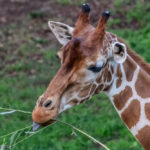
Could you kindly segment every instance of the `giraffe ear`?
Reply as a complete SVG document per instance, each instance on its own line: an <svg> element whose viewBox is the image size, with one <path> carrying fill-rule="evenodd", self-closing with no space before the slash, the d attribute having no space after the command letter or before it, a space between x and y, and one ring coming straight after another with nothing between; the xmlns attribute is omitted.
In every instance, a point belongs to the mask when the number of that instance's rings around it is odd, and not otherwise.
<svg viewBox="0 0 150 150"><path fill-rule="evenodd" d="M48 24L50 28L56 37L59 42L64 46L65 45L71 40L72 36L73 28L65 24L59 22L49 21Z"/></svg>
<svg viewBox="0 0 150 150"><path fill-rule="evenodd" d="M113 48L113 56L114 60L118 63L122 63L126 60L127 56L127 52L125 44L119 42L115 42Z"/></svg>

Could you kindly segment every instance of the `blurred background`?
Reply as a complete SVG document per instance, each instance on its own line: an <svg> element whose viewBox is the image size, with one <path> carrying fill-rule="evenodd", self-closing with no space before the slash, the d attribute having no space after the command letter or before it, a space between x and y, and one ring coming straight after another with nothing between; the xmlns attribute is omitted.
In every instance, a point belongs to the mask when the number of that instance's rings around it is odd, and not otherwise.
<svg viewBox="0 0 150 150"><path fill-rule="evenodd" d="M139 54L148 62L150 62L150 1L148 0L97 0L45 0L0 0L0 107L14 108L32 111L35 105L37 98L44 92L50 81L56 73L60 65L60 61L54 56L61 46L56 39L50 30L47 24L49 20L59 21L73 26L76 20L82 4L86 2L90 4L92 9L91 14L91 23L95 26L97 23L101 12L105 10L110 10L112 15L107 26L107 30L116 34L121 37ZM143 150L141 146L131 134L122 122L111 103L105 95L101 94L93 97L85 103L68 110L59 116L59 119L67 122L79 128L93 136L108 146L112 150ZM50 126L38 134L23 142L14 147L15 150L92 150L103 149L95 144L86 137L78 133L75 134L71 129L61 124L57 123ZM33 123L30 115L18 113L17 112L10 115L0 116L0 136L29 125ZM9 139L0 139L0 145L4 142L9 145Z"/></svg>

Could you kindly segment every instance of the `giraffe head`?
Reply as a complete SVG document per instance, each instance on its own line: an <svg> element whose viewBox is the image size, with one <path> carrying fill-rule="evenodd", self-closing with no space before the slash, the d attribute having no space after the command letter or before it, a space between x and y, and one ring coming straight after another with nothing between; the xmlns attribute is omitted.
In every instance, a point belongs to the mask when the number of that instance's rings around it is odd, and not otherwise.
<svg viewBox="0 0 150 150"><path fill-rule="evenodd" d="M89 21L89 16L90 8L88 4L84 4L80 13L77 21L74 28L62 23L50 21L48 23L50 28L58 40L63 46L58 53L58 58L59 56L61 62L61 66L56 75L50 83L48 87L44 93L39 98L33 111L32 116L34 122L42 124L46 123L50 124L49 120L53 119L60 113L65 110L71 107L81 103L88 99L95 94L108 89L113 79L114 70L113 69L113 65L124 62L126 58L126 49L125 45L117 40L116 36L110 33L106 32L106 24L110 15L108 11L103 12L101 17L96 28L91 25Z"/></svg>

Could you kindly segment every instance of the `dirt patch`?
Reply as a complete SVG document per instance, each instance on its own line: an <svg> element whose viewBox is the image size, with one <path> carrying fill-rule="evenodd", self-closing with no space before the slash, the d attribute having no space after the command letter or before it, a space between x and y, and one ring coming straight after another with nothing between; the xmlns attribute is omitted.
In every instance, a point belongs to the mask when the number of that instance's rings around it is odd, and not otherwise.
<svg viewBox="0 0 150 150"><path fill-rule="evenodd" d="M78 13L76 13L80 11L80 6L74 5L61 5L51 0L43 0L35 0L29 1L31 0L1 0L0 3L0 25L8 24L11 23L21 21L28 18L31 13L36 11L41 13L42 19L44 18L45 19L49 18L50 19L52 18L67 22L67 23L75 21L77 17ZM108 2L99 2L99 0L92 1L88 0L92 8L91 16L91 22L94 22L98 20L100 12L107 9L112 9L113 7L113 1L111 0L106 1Z"/></svg>
<svg viewBox="0 0 150 150"><path fill-rule="evenodd" d="M81 8L79 5L75 5L71 4L63 5L53 0L0 0L0 41L0 70L5 68L8 65L14 64L18 61L27 60L33 56L39 55L42 57L40 50L45 49L56 49L60 46L49 28L47 24L48 20L53 20L63 22L72 26L74 26ZM86 0L91 6L91 24L96 25L100 17L101 13L105 10L110 10L112 13L112 19L119 19L122 21L117 24L111 26L111 29L126 28L134 28L134 29L139 27L138 21L136 20L131 24L127 23L126 18L126 11L135 4L133 3L126 3L123 10L116 9L116 7L113 0L102 1L96 0L90 1L92 0ZM32 52L34 48L33 53Z"/></svg>

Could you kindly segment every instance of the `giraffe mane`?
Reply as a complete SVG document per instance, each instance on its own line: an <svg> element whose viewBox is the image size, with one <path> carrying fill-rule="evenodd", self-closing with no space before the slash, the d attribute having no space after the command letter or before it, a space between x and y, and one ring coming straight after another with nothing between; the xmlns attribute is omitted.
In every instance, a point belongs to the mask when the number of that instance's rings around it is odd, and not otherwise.
<svg viewBox="0 0 150 150"><path fill-rule="evenodd" d="M145 61L142 57L135 52L136 51L131 50L130 46L121 38L118 38L118 42L119 41L125 44L127 48L127 52L134 61L145 71L150 75L150 65L147 63Z"/></svg>

